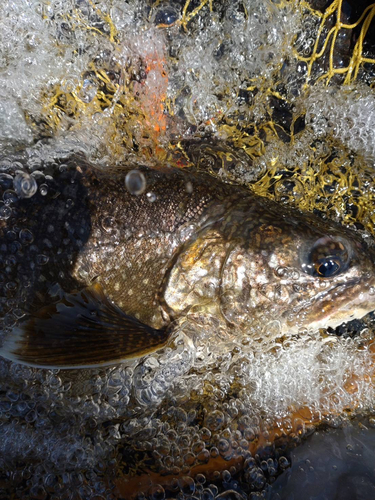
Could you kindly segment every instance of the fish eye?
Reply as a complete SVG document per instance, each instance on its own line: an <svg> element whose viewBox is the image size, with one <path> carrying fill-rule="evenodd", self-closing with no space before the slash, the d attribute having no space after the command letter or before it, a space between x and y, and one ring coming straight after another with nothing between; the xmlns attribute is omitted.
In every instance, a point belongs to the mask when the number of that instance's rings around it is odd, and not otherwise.
<svg viewBox="0 0 375 500"><path fill-rule="evenodd" d="M350 261L351 253L348 245L345 245L342 238L324 237L319 239L315 242L302 263L302 269L308 274L315 277L326 278L330 278L339 274L347 269Z"/></svg>
<svg viewBox="0 0 375 500"><path fill-rule="evenodd" d="M334 260L329 258L327 259L323 259L316 267L317 274L321 277L330 277L335 275L338 274L342 266L341 262L338 259Z"/></svg>

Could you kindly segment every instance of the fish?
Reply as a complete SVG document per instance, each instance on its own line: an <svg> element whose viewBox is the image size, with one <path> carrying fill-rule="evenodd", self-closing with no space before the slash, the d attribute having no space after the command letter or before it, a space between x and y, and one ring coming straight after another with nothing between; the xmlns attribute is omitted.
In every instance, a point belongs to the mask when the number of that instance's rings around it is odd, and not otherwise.
<svg viewBox="0 0 375 500"><path fill-rule="evenodd" d="M2 202L0 209L0 355L15 362L32 366L64 369L102 366L141 357L168 344L180 320L193 313L218 318L231 332L262 338L277 327L274 335L301 334L306 330L335 327L349 320L362 317L375 309L375 252L373 247L357 232L309 213L281 205L258 195L243 187L223 182L201 172L168 168L159 171L140 166L132 170L95 168L85 158L76 156L62 163L36 171L19 162L0 172Z"/></svg>

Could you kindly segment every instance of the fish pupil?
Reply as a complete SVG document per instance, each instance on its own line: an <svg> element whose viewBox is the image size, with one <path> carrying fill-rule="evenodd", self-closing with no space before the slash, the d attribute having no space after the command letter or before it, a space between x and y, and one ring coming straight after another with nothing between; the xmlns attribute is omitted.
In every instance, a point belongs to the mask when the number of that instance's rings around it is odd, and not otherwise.
<svg viewBox="0 0 375 500"><path fill-rule="evenodd" d="M321 277L325 277L325 278L333 276L338 273L340 269L340 265L338 261L330 258L328 258L321 261L319 262L317 266L317 274Z"/></svg>

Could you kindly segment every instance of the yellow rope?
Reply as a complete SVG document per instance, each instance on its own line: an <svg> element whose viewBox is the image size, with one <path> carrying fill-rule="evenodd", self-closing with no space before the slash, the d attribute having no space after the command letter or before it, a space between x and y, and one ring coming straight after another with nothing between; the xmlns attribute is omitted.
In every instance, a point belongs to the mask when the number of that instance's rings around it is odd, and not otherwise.
<svg viewBox="0 0 375 500"><path fill-rule="evenodd" d="M300 9L306 10L312 15L320 21L314 44L313 50L311 55L307 57L300 54L295 50L294 52L297 58L307 64L307 79L312 78L313 64L325 56L328 50L328 57L329 67L327 71L316 80L318 81L325 80L327 86L334 75L345 75L343 82L346 85L353 83L357 79L362 63L375 64L375 59L363 56L363 46L365 38L375 14L375 3L368 6L363 12L356 22L349 24L342 21L342 6L343 0L334 0L323 14L311 8L309 4L305 1L300 2ZM341 30L352 30L361 25L361 29L358 38L350 56L350 60L347 67L335 67L334 57L337 52L337 43ZM329 27L329 22L333 15L337 16L334 26ZM323 36L325 36L324 42L322 43ZM328 33L324 33L328 28Z"/></svg>
<svg viewBox="0 0 375 500"><path fill-rule="evenodd" d="M260 74L246 80L245 88L253 97L240 114L233 108L209 117L207 121L232 152L239 153L247 171L259 168L260 173L257 181L252 181L251 188L261 195L272 197L283 196L283 201L307 210L317 209L334 217L340 214L346 223L361 222L370 232L375 233L375 193L365 178L372 178L372 169L362 177L358 172L365 169L365 162L357 155L352 155L339 140L330 136L325 138L325 153L320 155L315 144L307 144L302 158L288 163L287 159L299 142L295 125L304 114L303 108L293 111L289 128L276 120L274 102L289 104L285 95L279 89L281 64L270 78ZM103 120L103 130L109 154L119 161L134 153L134 143L138 144L137 161L153 166L167 163L179 167L191 166L193 162L186 144L182 141L176 144L168 140L168 135L155 130L155 124L161 122L152 118L152 110L174 123L177 106L175 102L178 96L171 97L165 92L155 97L155 107L150 95L145 94L147 86L133 82L129 75L140 70L140 62L134 58L129 68L112 61L90 62L77 83L65 88L62 82L44 91L40 98L44 106L39 116L26 116L34 130L53 136L62 131L84 128L88 120ZM334 0L324 13L313 9L306 0L281 0L272 7L298 10L316 25L308 57L295 44L294 53L297 60L305 62L307 69L306 89L321 81L328 85L336 75L335 83L349 85L361 78L362 65L375 65L375 59L363 53L369 31L375 16L375 3L367 7L355 22L348 24L342 14L343 0ZM90 37L100 37L110 44L114 52L122 50L113 21L89 0L90 6L106 25L105 32L90 24L90 18L86 18L78 8L66 16L73 30L86 30ZM192 0L185 0L179 18L173 24L156 26L162 30L180 26L190 37L191 21L204 9L210 16L215 14L215 0L201 0L198 6L193 9ZM343 34L345 43L354 31L359 35L347 56L347 66L338 65L336 60ZM230 152L213 149L212 154L218 160L229 181L237 182L234 173L226 168L231 163ZM157 61L152 53L148 62L161 76L171 59ZM85 82L87 78L92 80L92 84L96 89L91 100L85 99ZM150 11L150 19L163 0L157 0ZM289 193L288 189L286 181L293 181L296 187ZM261 118L254 119L254 110L259 105ZM267 159L267 167L262 167L271 146L272 153ZM115 82L109 77L110 71L118 76ZM323 74L314 75L316 65ZM250 16L244 4L245 20ZM346 207L355 206L355 215ZM234 90L228 86L228 94Z"/></svg>

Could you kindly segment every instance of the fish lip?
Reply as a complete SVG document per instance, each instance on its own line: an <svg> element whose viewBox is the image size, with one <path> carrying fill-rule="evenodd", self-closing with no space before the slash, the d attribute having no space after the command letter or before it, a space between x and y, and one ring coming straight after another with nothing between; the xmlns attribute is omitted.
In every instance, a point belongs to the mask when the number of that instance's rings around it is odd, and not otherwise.
<svg viewBox="0 0 375 500"><path fill-rule="evenodd" d="M342 288L342 292L343 291L353 287L361 282L361 279L357 278L353 278L345 282L341 282L336 284L328 289L322 291L307 301L304 301L295 308L295 312L298 313L303 309L314 304L319 301L323 299L328 295L338 288ZM375 304L374 307L375 310Z"/></svg>
<svg viewBox="0 0 375 500"><path fill-rule="evenodd" d="M332 297L330 301L340 300L345 295L345 291L361 284L363 280L363 277L356 277L347 280L347 281L337 283L329 288L320 292L315 296L308 300L304 301L293 308L293 315L299 315L303 310L307 311L307 314L304 318L305 326L300 325L295 332L297 335L301 328L308 328L316 331L320 329L325 329L329 327L335 328L350 319L341 319L333 325L331 321L332 319L331 314L327 314L324 319L316 320L315 316L316 312L316 304L322 301L322 307L325 308L324 303L325 298L336 290L341 288L336 297ZM354 319L362 317L375 309L375 297L374 295L373 306L371 309L367 307L361 315L351 319ZM289 326L288 331L294 330L295 326L296 326L294 322L288 325ZM351 302L350 297L347 302ZM369 280L373 282L375 280Z"/></svg>

